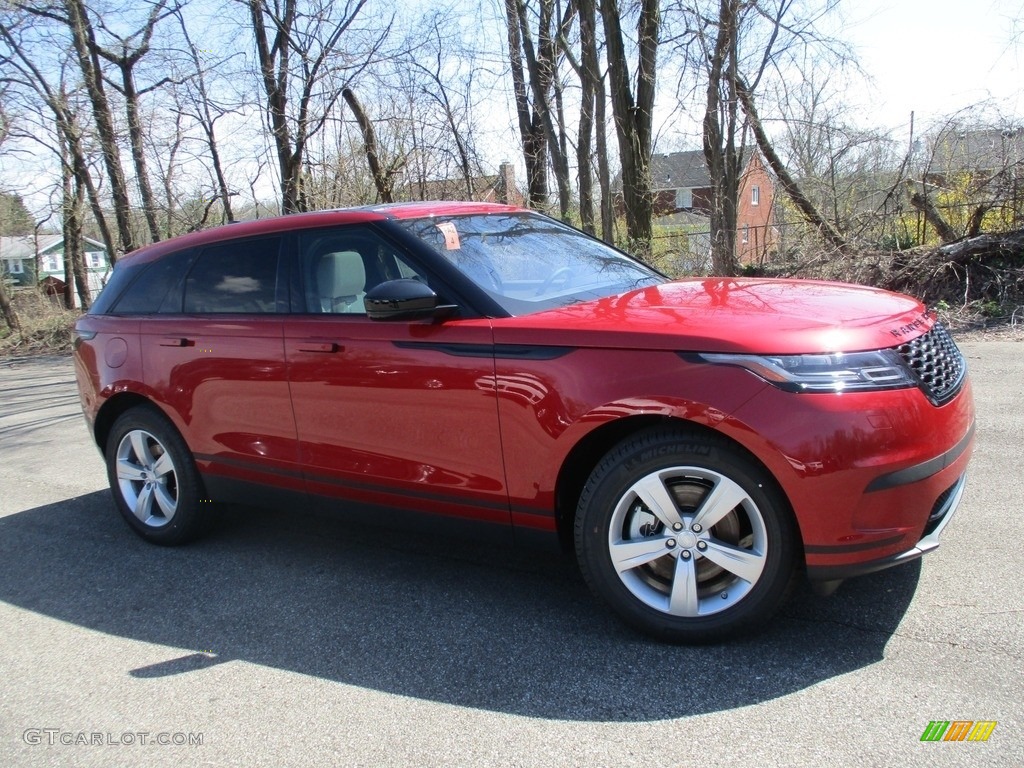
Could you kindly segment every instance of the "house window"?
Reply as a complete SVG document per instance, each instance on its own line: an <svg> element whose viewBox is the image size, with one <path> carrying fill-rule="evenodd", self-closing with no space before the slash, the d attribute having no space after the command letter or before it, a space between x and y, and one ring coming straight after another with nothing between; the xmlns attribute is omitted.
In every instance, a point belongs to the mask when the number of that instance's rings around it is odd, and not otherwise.
<svg viewBox="0 0 1024 768"><path fill-rule="evenodd" d="M681 188L676 190L676 198L675 205L676 209L691 209L693 206L693 197L691 188Z"/></svg>
<svg viewBox="0 0 1024 768"><path fill-rule="evenodd" d="M88 252L87 255L89 268L100 268L103 266L102 262L103 252Z"/></svg>
<svg viewBox="0 0 1024 768"><path fill-rule="evenodd" d="M759 206L760 192L759 186L755 185L751 187L751 206Z"/></svg>
<svg viewBox="0 0 1024 768"><path fill-rule="evenodd" d="M48 272L56 272L60 270L60 267L58 265L58 256L55 254L50 254L46 256L45 269Z"/></svg>
<svg viewBox="0 0 1024 768"><path fill-rule="evenodd" d="M744 223L742 233L742 243L746 245L749 241L749 225Z"/></svg>
<svg viewBox="0 0 1024 768"><path fill-rule="evenodd" d="M9 259L7 263L9 274L14 275L20 275L24 273L23 263L22 259Z"/></svg>

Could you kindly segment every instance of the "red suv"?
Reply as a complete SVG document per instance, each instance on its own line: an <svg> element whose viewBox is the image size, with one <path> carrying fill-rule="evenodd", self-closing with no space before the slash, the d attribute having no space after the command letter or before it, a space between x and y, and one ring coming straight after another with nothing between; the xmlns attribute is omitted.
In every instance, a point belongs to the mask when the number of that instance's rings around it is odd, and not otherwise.
<svg viewBox="0 0 1024 768"><path fill-rule="evenodd" d="M517 541L544 539L573 549L592 589L629 623L666 640L703 641L761 624L777 609L801 568L826 592L843 579L911 560L933 548L961 498L974 432L973 401L963 358L945 329L913 298L862 287L814 282L720 278L672 280L581 232L527 210L484 204L414 204L306 214L231 225L151 245L121 260L91 311L76 323L75 368L86 420L106 461L115 504L136 533L157 544L182 544L206 530L220 501L325 508L400 527L425 521L465 523Z"/></svg>

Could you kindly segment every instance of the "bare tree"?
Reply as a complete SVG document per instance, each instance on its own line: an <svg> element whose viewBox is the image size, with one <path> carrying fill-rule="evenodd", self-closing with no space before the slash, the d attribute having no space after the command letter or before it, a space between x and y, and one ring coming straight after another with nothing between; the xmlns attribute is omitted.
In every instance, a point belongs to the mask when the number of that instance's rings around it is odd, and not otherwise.
<svg viewBox="0 0 1024 768"><path fill-rule="evenodd" d="M661 9L657 0L640 0L636 45L638 58L635 85L631 80L626 52L626 42L618 0L601 0L600 5L606 41L612 106L622 168L623 199L630 247L642 256L650 256L652 247L653 199L650 164L653 145L653 109L656 90L656 67L661 25Z"/></svg>
<svg viewBox="0 0 1024 768"><path fill-rule="evenodd" d="M151 7L144 22L140 28L128 35L119 35L108 28L101 15L97 25L113 39L113 45L101 46L97 44L94 32L89 31L88 38L90 50L115 66L120 76L120 84L107 80L123 96L132 158L150 239L155 242L160 240L160 230L157 220L157 207L148 172L143 140L144 129L140 115L140 98L170 82L171 78L165 77L153 84L140 89L137 84L135 72L138 64L150 50L153 34L157 23L170 13L167 9L168 0L157 0Z"/></svg>
<svg viewBox="0 0 1024 768"><path fill-rule="evenodd" d="M682 13L688 32L682 39L687 58L696 62L703 73L703 146L712 186L711 222L713 271L723 275L735 275L739 269L736 248L737 222L737 199L743 171L754 148L747 143L748 131L757 123L754 135L759 148L801 211L819 226L824 222L791 177L787 180L784 166L772 160L777 158L756 111L756 96L766 75L787 77L807 66L820 66L821 59L809 54L812 47L819 58L842 54L840 47L816 34L816 22L834 8L837 0L686 0L676 8ZM829 227L821 228L828 235Z"/></svg>
<svg viewBox="0 0 1024 768"><path fill-rule="evenodd" d="M571 195L567 149L565 137L564 120L560 119L559 90L557 79L559 49L555 44L557 38L566 36L575 16L576 8L574 3L568 4L559 19L554 0L540 0L537 12L537 40L535 45L531 28L529 11L525 0L508 0L506 6L510 11L514 8L522 56L526 66L527 81L530 91L529 107L531 114L530 126L533 131L539 131L543 136L543 142L554 168L559 199L559 209L563 219L568 219Z"/></svg>
<svg viewBox="0 0 1024 768"><path fill-rule="evenodd" d="M711 219L710 224L712 244L712 269L715 274L726 276L737 274L739 270L736 246L737 216L738 212L737 199L742 168L745 125L741 124L737 91L740 23L740 0L720 0L716 24L702 29L699 39L703 57L707 64L706 98L703 122L703 147L712 187ZM707 33L713 29L713 38Z"/></svg>
<svg viewBox="0 0 1024 768"><path fill-rule="evenodd" d="M918 210L944 243L979 235L984 227L994 232L1018 228L1024 218L1024 128L1018 121L1000 116L987 120L981 116L981 109L977 105L967 113L951 116L927 138L927 155L918 180L907 183L910 203Z"/></svg>
<svg viewBox="0 0 1024 768"><path fill-rule="evenodd" d="M82 309L90 309L91 299L84 262L83 233L83 224L85 189L75 175L70 161L67 137L63 135L58 138L61 145L62 209L63 258L65 281L65 304L69 309L74 305L72 301L72 291L77 290Z"/></svg>
<svg viewBox="0 0 1024 768"><path fill-rule="evenodd" d="M816 230L816 234L838 247L840 234L850 245L861 242L870 247L907 241L906 233L900 233L895 221L904 204L899 180L905 177L908 159L899 157L894 141L884 133L855 126L849 114L852 108L844 99L845 79L834 72L811 70L798 79L777 81L767 99L774 103L779 113L774 122L779 128L773 150L780 156L779 169L774 171L785 187L799 185L798 193L805 196L815 210L809 214L803 209L800 215ZM756 136L761 122L750 119ZM790 198L800 210L801 202L789 191ZM834 232L825 230L818 218L828 223Z"/></svg>
<svg viewBox="0 0 1024 768"><path fill-rule="evenodd" d="M522 29L519 19L519 0L505 0L505 11L509 59L513 86L513 93L527 179L527 205L534 208L545 208L548 201L547 167L549 150L547 133L544 129L543 120L538 104L532 103L523 62L523 48Z"/></svg>
<svg viewBox="0 0 1024 768"><path fill-rule="evenodd" d="M16 311L11 304L6 288L2 274L0 274L0 312L11 331L19 335L22 331L20 320ZM11 120L9 116L3 98L0 102L0 152L10 133ZM7 96L1 90L0 96Z"/></svg>
<svg viewBox="0 0 1024 768"><path fill-rule="evenodd" d="M736 80L737 95L743 106L759 148L787 194L809 223L816 228L827 241L836 248L842 251L849 249L847 242L831 224L822 217L817 208L803 192L780 159L765 132L754 104L753 96L749 87L741 77ZM732 229L728 230L730 234L735 231L735 218Z"/></svg>
<svg viewBox="0 0 1024 768"><path fill-rule="evenodd" d="M191 75L184 83L190 108L186 114L199 125L209 158L209 166L214 179L215 195L219 200L224 212L224 220L229 223L236 221L231 199L234 194L228 183L225 163L217 137L217 122L226 115L237 111L216 98L211 88L209 72L223 68L232 55L221 55L212 59L201 51L189 30L183 10L179 5L176 12L191 67Z"/></svg>
<svg viewBox="0 0 1024 768"><path fill-rule="evenodd" d="M429 26L429 49L426 44L410 50L410 65L424 76L426 82L419 89L441 111L445 126L454 144L459 168L468 200L475 197L474 178L479 175L479 164L474 156L471 132L466 127L468 108L463 109L461 115L457 100L457 83L450 67L446 70L446 53L452 51L457 42L442 34L442 27L452 25L450 16L435 16L425 21L419 29ZM469 67L466 77L463 106L467 107L468 95L472 89L474 73L473 67ZM410 129L416 131L417 126L411 124ZM463 50L462 55L469 57L469 53Z"/></svg>
<svg viewBox="0 0 1024 768"><path fill-rule="evenodd" d="M133 250L137 246L128 187L121 161L119 139L112 106L105 87L109 84L123 96L132 158L150 239L157 240L160 236L156 218L156 207L147 170L139 105L140 97L168 82L166 78L141 90L136 84L135 69L142 58L149 52L155 25L166 13L167 0L157 0L150 7L145 21L138 30L126 36L114 33L106 26L104 8L91 7L83 0L64 0L58 5L15 3L22 12L59 24L68 34L92 111L100 148L103 156L117 225L117 240L109 250L112 262L121 253ZM103 60L113 65L120 74L120 84L107 79L103 66ZM104 46L98 40L97 30L113 39L112 45ZM123 14L118 13L118 21L124 22Z"/></svg>
<svg viewBox="0 0 1024 768"><path fill-rule="evenodd" d="M42 144L60 160L62 167L68 163L77 188L86 192L95 221L112 262L117 258L117 243L110 229L102 206L99 192L89 165L85 143L85 133L78 115L77 96L67 88L68 69L58 57L57 83L51 83L41 66L32 58L32 53L46 57L46 51L35 50L40 40L25 36L25 24L6 19L0 21L0 62L7 73L6 80L23 88L28 99L33 100L34 106L50 113L57 135L57 142L50 146L41 137L47 135L47 131L33 132L27 137ZM47 119L41 115L40 119L45 123ZM67 278L70 285L70 273L66 273ZM24 17L19 21L24 23L28 17Z"/></svg>
<svg viewBox="0 0 1024 768"><path fill-rule="evenodd" d="M259 68L260 79L266 100L263 107L277 157L280 179L282 212L291 213L309 210L309 204L303 189L303 174L307 145L311 138L322 130L345 86L373 61L390 32L391 21L360 28L356 26L367 0L334 1L318 0L300 5L296 0L246 0Z"/></svg>
<svg viewBox="0 0 1024 768"><path fill-rule="evenodd" d="M110 254L111 261L115 261L119 254L133 251L136 246L132 227L129 195L121 161L118 139L111 107L106 93L98 46L95 33L86 4L83 0L64 0L64 14L38 10L25 6L28 10L57 20L66 25L71 35L72 43L90 102L111 190L118 235L117 247Z"/></svg>
<svg viewBox="0 0 1024 768"><path fill-rule="evenodd" d="M386 203L394 202L392 191L392 186L395 168L384 169L381 165L376 135L373 125L352 89L346 87L341 94L353 113L362 133L367 161L377 189L380 201Z"/></svg>
<svg viewBox="0 0 1024 768"><path fill-rule="evenodd" d="M598 174L598 181L601 192L601 205L602 239L609 243L614 242L614 204L612 191L606 128L607 124L605 76L600 70L598 52L598 29L596 23L596 11L595 0L580 0L582 58L585 76L593 81L594 95L594 112L595 146Z"/></svg>
<svg viewBox="0 0 1024 768"><path fill-rule="evenodd" d="M594 177L594 162L596 158L600 206L602 236L608 242L614 242L614 214L608 160L606 129L606 98L603 74L599 62L599 43L595 0L571 0L578 8L580 53L578 58L574 56L571 44L564 34L559 35L560 50L579 78L581 87L580 117L577 136L577 164L582 230L596 235Z"/></svg>

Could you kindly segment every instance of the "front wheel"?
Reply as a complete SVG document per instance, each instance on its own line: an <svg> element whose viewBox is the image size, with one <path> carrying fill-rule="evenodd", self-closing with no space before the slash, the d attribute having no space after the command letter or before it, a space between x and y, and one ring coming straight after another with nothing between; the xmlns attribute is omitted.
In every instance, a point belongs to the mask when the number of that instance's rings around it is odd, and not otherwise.
<svg viewBox="0 0 1024 768"><path fill-rule="evenodd" d="M179 433L163 415L148 407L138 407L125 412L115 421L107 442L106 459L109 482L117 508L131 528L143 538L155 544L174 545L186 543L204 533L212 520L212 506L204 497L202 482L191 454Z"/></svg>
<svg viewBox="0 0 1024 768"><path fill-rule="evenodd" d="M593 471L580 498L575 525L576 549L583 575L594 592L630 624L661 639L677 642L708 642L764 624L786 597L796 566L795 527L787 505L766 471L721 437L658 428L637 434L612 450Z"/></svg>

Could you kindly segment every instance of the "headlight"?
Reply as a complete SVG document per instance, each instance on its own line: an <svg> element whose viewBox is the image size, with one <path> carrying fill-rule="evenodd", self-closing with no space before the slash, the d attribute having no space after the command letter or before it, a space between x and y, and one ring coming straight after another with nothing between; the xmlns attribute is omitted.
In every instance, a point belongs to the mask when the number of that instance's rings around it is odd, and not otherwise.
<svg viewBox="0 0 1024 768"><path fill-rule="evenodd" d="M866 352L794 355L698 354L701 360L712 364L740 366L782 389L793 392L838 392L891 389L917 386L897 352L892 349Z"/></svg>

